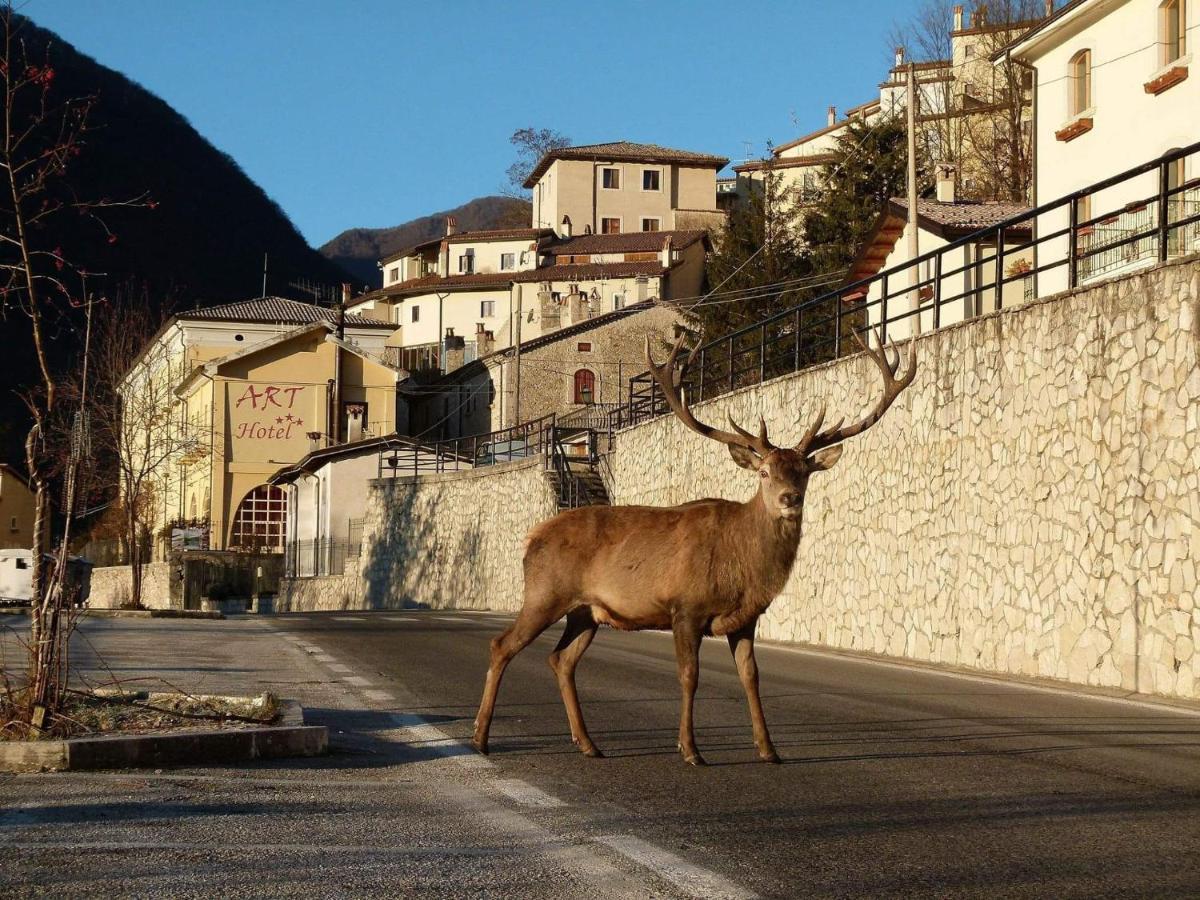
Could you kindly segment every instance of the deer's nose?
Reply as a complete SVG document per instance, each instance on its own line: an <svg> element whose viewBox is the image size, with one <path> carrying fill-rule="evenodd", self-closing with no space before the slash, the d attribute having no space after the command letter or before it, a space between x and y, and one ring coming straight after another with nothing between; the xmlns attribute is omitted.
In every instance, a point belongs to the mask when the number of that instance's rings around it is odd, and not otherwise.
<svg viewBox="0 0 1200 900"><path fill-rule="evenodd" d="M785 507L794 507L800 505L803 498L802 494L795 492L787 492L780 495L779 500L781 505Z"/></svg>

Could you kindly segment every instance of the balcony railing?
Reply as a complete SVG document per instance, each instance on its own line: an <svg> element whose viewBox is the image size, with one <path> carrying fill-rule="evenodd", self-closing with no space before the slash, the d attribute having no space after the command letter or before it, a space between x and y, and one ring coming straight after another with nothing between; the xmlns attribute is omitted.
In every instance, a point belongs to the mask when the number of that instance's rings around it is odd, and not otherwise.
<svg viewBox="0 0 1200 900"><path fill-rule="evenodd" d="M470 469L544 455L552 445L555 416L552 414L505 429L467 437L429 442L399 438L380 451L378 457L378 478L392 478Z"/></svg>
<svg viewBox="0 0 1200 900"><path fill-rule="evenodd" d="M1200 180L1172 186L1172 176L1188 159L1195 170L1200 141L967 236L891 268L839 288L699 347L682 381L682 392L694 403L857 352L854 333L869 339L868 331L876 326L885 341L988 310L1000 310L1011 296L1021 301L1040 295L1038 283L1057 278L1064 289L1132 267L1200 251ZM648 372L630 378L627 401L608 414L610 431L666 414L669 409ZM1106 211L1081 221L1079 211L1085 205L1101 206L1111 194L1126 195L1145 189L1139 185L1151 178L1158 184L1154 193L1136 195L1134 202L1114 202Z"/></svg>

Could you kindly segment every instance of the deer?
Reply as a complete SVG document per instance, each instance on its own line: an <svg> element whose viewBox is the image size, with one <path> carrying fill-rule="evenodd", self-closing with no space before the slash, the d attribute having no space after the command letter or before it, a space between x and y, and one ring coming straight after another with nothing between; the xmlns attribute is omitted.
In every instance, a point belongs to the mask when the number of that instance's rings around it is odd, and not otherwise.
<svg viewBox="0 0 1200 900"><path fill-rule="evenodd" d="M779 447L770 442L765 417L756 436L729 419L732 431L719 430L695 418L680 387L699 346L691 350L676 381L673 372L687 333L681 334L663 365L655 365L647 336L645 360L674 417L697 434L726 445L734 463L756 475L759 490L746 502L708 498L672 507L626 506L586 506L562 512L532 528L527 537L523 559L524 589L522 606L512 625L490 643L490 660L472 740L475 749L487 755L490 728L502 676L510 661L552 624L565 617L565 628L549 659L563 699L573 743L589 758L603 755L586 729L575 682L576 667L601 624L621 630L670 630L673 634L681 696L677 750L688 765L706 764L696 746L693 717L701 641L706 636L726 636L748 702L753 738L761 761L780 763L763 712L754 646L757 621L785 586L798 553L804 499L811 475L830 469L841 457L844 442L876 424L916 376L915 339L901 373L899 348L885 346L880 334L873 349L854 332L860 347L876 364L883 378L883 394L861 420L843 426L844 418L824 429L825 403L794 447Z"/></svg>

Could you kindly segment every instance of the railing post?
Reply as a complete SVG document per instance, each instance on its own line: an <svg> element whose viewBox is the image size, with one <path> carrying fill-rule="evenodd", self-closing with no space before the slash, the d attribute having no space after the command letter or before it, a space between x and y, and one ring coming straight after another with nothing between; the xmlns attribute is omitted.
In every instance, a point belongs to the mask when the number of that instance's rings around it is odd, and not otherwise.
<svg viewBox="0 0 1200 900"><path fill-rule="evenodd" d="M888 306L889 286L888 288L889 277L886 270L881 279L880 322L880 338L884 345L886 345L888 334ZM869 298L869 284L864 299L865 303Z"/></svg>
<svg viewBox="0 0 1200 900"><path fill-rule="evenodd" d="M997 228L996 248L995 283L994 310L1001 310L1003 302L1002 295L1004 280L1003 260L1005 249L1004 228Z"/></svg>
<svg viewBox="0 0 1200 900"><path fill-rule="evenodd" d="M699 400L704 400L704 386L706 355L706 349L702 347L700 351L699 382Z"/></svg>
<svg viewBox="0 0 1200 900"><path fill-rule="evenodd" d="M759 380L760 385L765 381L766 370L765 363L766 341L766 326L764 324L759 326L760 336L760 349Z"/></svg>
<svg viewBox="0 0 1200 900"><path fill-rule="evenodd" d="M1078 253L1077 243L1078 219L1078 199L1073 196L1068 205L1069 209L1068 248L1068 289L1074 289L1077 285Z"/></svg>
<svg viewBox="0 0 1200 900"><path fill-rule="evenodd" d="M728 362L730 370L729 375L729 390L733 392L735 385L734 347L734 342L732 336L727 339L727 352Z"/></svg>
<svg viewBox="0 0 1200 900"><path fill-rule="evenodd" d="M942 265L943 255L939 250L934 259L933 306L933 327L935 331L940 328L940 313L942 289Z"/></svg>
<svg viewBox="0 0 1200 900"><path fill-rule="evenodd" d="M835 336L834 359L841 358L842 330L842 312L840 299L840 295L834 297L835 307Z"/></svg>
<svg viewBox="0 0 1200 900"><path fill-rule="evenodd" d="M1161 162L1158 168L1159 181L1158 196L1159 209L1158 213L1159 261L1166 261L1168 257L1170 222L1168 211L1169 195L1169 165L1165 162Z"/></svg>
<svg viewBox="0 0 1200 900"><path fill-rule="evenodd" d="M800 367L801 339L801 309L798 307L795 314L795 319L793 328L794 332L794 348L793 371L799 371Z"/></svg>

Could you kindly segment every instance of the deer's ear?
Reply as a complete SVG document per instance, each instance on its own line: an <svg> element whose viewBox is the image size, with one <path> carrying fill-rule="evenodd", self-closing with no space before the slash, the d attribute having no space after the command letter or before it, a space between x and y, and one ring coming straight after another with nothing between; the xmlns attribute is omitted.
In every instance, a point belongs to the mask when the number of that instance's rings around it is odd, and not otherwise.
<svg viewBox="0 0 1200 900"><path fill-rule="evenodd" d="M736 464L745 469L752 470L757 470L761 463L761 458L751 450L737 445L728 445L730 454Z"/></svg>
<svg viewBox="0 0 1200 900"><path fill-rule="evenodd" d="M841 456L843 451L843 446L839 444L829 448L821 450L810 456L808 461L814 470L827 470L837 463Z"/></svg>

